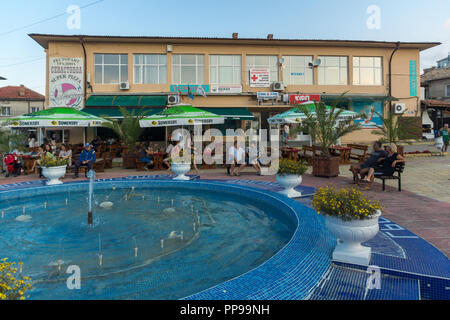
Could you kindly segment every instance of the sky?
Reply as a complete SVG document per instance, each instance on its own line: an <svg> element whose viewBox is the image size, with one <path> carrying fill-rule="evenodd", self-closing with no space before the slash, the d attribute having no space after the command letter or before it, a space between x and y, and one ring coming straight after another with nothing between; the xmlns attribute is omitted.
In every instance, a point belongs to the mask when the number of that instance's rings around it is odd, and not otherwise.
<svg viewBox="0 0 450 320"><path fill-rule="evenodd" d="M40 93L45 93L45 50L27 35L31 33L105 35L231 37L233 32L238 32L240 37L265 37L270 33L274 34L274 38L400 41L415 41L442 42L441 46L421 52L421 69L434 66L436 61L446 57L450 51L450 0L389 0L340 0L318 0L314 1L290 0L229 0L225 1L147 0L24 0L20 1L0 0L0 76L6 77L7 81L1 81L0 86L22 84ZM67 11L72 4L81 8L79 29L68 29L67 22L71 15ZM370 11L371 6L376 6L376 11Z"/></svg>

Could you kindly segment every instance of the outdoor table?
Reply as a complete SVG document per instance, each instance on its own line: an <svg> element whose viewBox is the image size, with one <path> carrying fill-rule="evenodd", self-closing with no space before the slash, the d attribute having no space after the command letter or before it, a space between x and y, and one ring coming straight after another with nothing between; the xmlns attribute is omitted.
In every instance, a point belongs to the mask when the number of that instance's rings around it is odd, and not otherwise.
<svg viewBox="0 0 450 320"><path fill-rule="evenodd" d="M153 170L164 170L163 163L164 153L158 152L154 152L156 153L151 153L149 154L153 156L153 161L154 165Z"/></svg>
<svg viewBox="0 0 450 320"><path fill-rule="evenodd" d="M351 149L350 147L338 146L333 146L329 148L332 153L336 151L338 151L340 158L340 163L343 164L349 164L350 162L350 153Z"/></svg>
<svg viewBox="0 0 450 320"><path fill-rule="evenodd" d="M298 154L300 150L295 148L282 148L281 151L287 154L289 159L292 160L298 161Z"/></svg>

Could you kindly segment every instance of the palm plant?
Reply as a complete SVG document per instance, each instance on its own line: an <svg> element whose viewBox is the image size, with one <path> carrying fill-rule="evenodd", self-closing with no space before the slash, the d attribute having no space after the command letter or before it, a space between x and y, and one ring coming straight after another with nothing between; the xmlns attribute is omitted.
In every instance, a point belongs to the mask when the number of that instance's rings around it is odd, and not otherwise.
<svg viewBox="0 0 450 320"><path fill-rule="evenodd" d="M392 143L397 144L399 141L407 139L417 139L417 135L414 131L414 125L407 121L401 121L409 118L403 118L403 114L396 115L391 111L389 111L384 118L380 113L377 112L377 115L382 119L383 125L377 125L378 130L371 131L373 134L380 135L384 136L379 141L382 143Z"/></svg>
<svg viewBox="0 0 450 320"><path fill-rule="evenodd" d="M140 126L139 121L147 115L148 111L144 109L139 112L136 115L133 109L132 113L123 107L119 107L121 113L123 118L121 122L116 119L105 117L110 122L106 122L102 125L113 130L120 138L125 144L128 148L128 153L131 154L135 151L138 141L139 136L142 134L143 130Z"/></svg>
<svg viewBox="0 0 450 320"><path fill-rule="evenodd" d="M25 149L27 139L26 135L22 133L14 133L9 130L0 129L0 153L5 154L9 153L13 150L16 149L20 151L26 150Z"/></svg>
<svg viewBox="0 0 450 320"><path fill-rule="evenodd" d="M343 95L341 95L329 109L323 102L315 102L315 110L314 114L307 106L298 105L300 111L304 113L306 117L302 122L299 128L300 131L308 132L310 134L312 141L320 143L321 155L325 157L330 157L330 153L329 148L336 143L342 137L356 130L361 129L361 124L352 122L357 119L366 118L365 113L357 114L342 118L341 115L345 110L336 107Z"/></svg>

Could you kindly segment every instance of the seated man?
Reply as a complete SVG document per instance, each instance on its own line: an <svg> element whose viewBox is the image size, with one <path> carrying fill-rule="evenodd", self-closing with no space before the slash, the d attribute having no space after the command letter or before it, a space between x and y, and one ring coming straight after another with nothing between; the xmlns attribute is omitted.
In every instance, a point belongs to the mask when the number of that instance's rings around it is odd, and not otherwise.
<svg viewBox="0 0 450 320"><path fill-rule="evenodd" d="M353 164L351 165L349 170L353 173L354 178L356 182L357 183L365 177L368 173L370 168L373 167L377 166L378 161L380 158L384 158L386 155L386 151L382 149L382 147L381 143L377 141L373 145L373 151L371 155L364 163L360 164Z"/></svg>
<svg viewBox="0 0 450 320"><path fill-rule="evenodd" d="M81 166L86 166L88 169L88 171L91 170L96 160L96 155L95 151L89 143L87 143L84 149L81 153L79 158L75 163L75 172L74 179L78 178L78 173L80 165ZM87 174L84 175L87 176Z"/></svg>
<svg viewBox="0 0 450 320"><path fill-rule="evenodd" d="M152 164L153 166L153 157L151 154L152 152L148 146L144 144L141 148L139 152L139 161L147 163L146 164L145 169L149 169Z"/></svg>

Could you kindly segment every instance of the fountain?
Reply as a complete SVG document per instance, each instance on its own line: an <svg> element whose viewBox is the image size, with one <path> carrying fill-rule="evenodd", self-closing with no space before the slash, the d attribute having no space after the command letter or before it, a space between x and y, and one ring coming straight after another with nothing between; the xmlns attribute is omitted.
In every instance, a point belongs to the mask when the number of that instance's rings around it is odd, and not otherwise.
<svg viewBox="0 0 450 320"><path fill-rule="evenodd" d="M93 225L92 204L93 186L95 178L95 171L91 170L90 169L87 175L87 176L90 180L89 181L89 188L88 211L88 225Z"/></svg>

